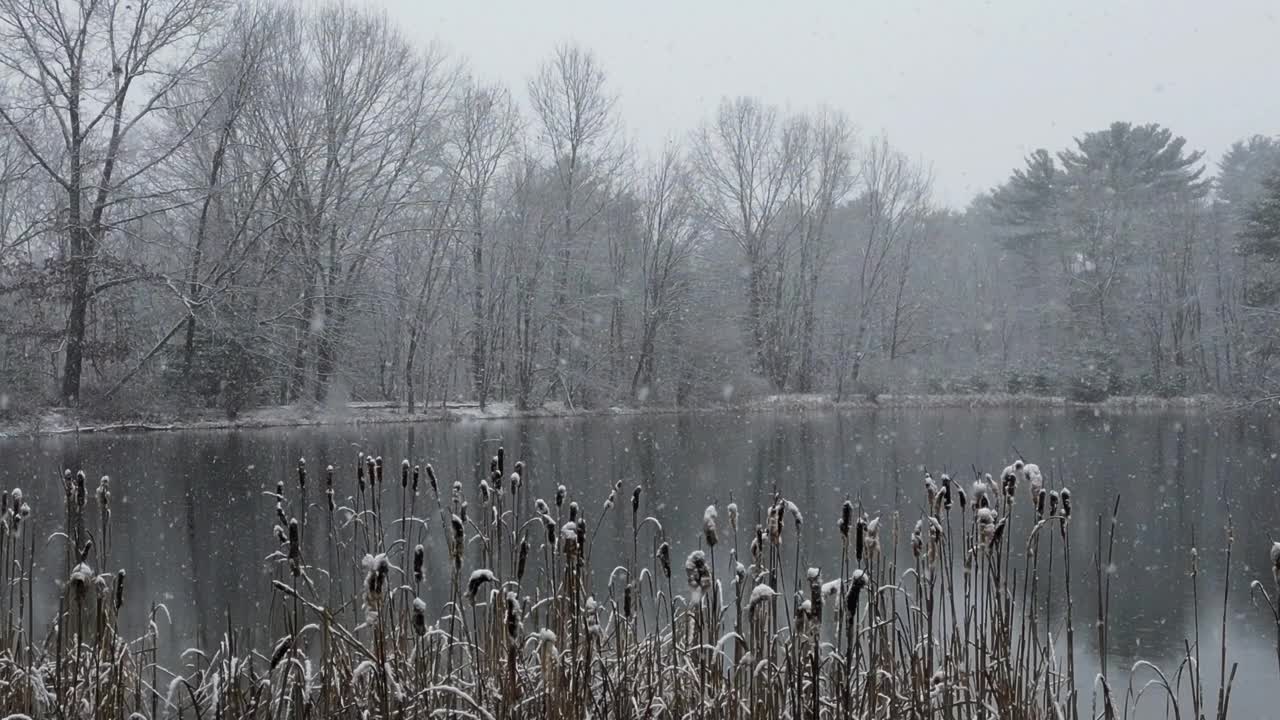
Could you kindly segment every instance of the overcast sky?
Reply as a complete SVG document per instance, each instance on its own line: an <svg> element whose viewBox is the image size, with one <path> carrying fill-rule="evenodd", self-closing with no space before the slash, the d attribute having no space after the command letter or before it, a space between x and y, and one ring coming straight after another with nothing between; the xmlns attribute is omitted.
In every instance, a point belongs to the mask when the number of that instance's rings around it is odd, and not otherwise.
<svg viewBox="0 0 1280 720"><path fill-rule="evenodd" d="M1029 151L1041 146L1059 150L1081 133L1119 120L1162 123L1207 153L1213 165L1229 143L1253 133L1280 134L1280 0L1057 1L993 0L790 2L667 0L570 2L565 0L372 0L384 4L411 37L439 41L483 79L504 82L524 101L526 80L559 42L576 41L592 49L603 63L629 136L646 152L653 152L669 137L681 137L711 114L722 96L748 95L797 110L827 104L846 111L864 135L884 132L896 146L933 167L937 200L959 208L974 194L1000 183Z"/></svg>

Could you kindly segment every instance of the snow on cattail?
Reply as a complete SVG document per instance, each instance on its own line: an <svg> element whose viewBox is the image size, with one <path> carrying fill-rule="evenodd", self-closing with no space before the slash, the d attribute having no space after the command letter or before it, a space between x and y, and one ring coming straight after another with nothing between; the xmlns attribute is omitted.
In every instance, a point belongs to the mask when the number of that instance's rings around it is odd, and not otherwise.
<svg viewBox="0 0 1280 720"><path fill-rule="evenodd" d="M1048 513L1049 517L1054 517L1057 515L1060 502L1060 495L1058 491L1050 491L1048 494L1049 508Z"/></svg>
<svg viewBox="0 0 1280 720"><path fill-rule="evenodd" d="M777 594L775 590L767 584L761 583L754 588L751 593L748 606L750 610L754 611L759 606L763 603L774 598Z"/></svg>
<svg viewBox="0 0 1280 720"><path fill-rule="evenodd" d="M416 496L418 492L421 472L421 467L415 463L412 470L411 483L411 492Z"/></svg>
<svg viewBox="0 0 1280 720"><path fill-rule="evenodd" d="M578 550L578 527L576 521L570 520L564 524L561 530L561 542L564 548L565 554L572 557L575 556Z"/></svg>
<svg viewBox="0 0 1280 720"><path fill-rule="evenodd" d="M376 481L380 486L383 482L383 459L381 456L377 456L375 460Z"/></svg>
<svg viewBox="0 0 1280 720"><path fill-rule="evenodd" d="M561 508L563 505L567 491L564 485L560 483L557 487L555 499L555 504L557 508Z"/></svg>
<svg viewBox="0 0 1280 720"><path fill-rule="evenodd" d="M549 515L549 509L545 501L540 498L535 500L535 510L538 515L542 516Z"/></svg>
<svg viewBox="0 0 1280 720"><path fill-rule="evenodd" d="M714 548L718 541L718 534L716 521L718 516L716 507L713 505L709 505L704 512L703 523L703 531L705 540L708 546Z"/></svg>
<svg viewBox="0 0 1280 720"><path fill-rule="evenodd" d="M417 544L414 549L413 558L413 573L415 582L422 583L424 575L425 547L421 544Z"/></svg>
<svg viewBox="0 0 1280 720"><path fill-rule="evenodd" d="M866 554L870 557L874 557L878 552L880 548L879 536L880 522L880 518L877 517L867 522L864 543Z"/></svg>
<svg viewBox="0 0 1280 720"><path fill-rule="evenodd" d="M300 489L305 489L307 478L306 462L304 457L299 457L297 465L297 480Z"/></svg>
<svg viewBox="0 0 1280 720"><path fill-rule="evenodd" d="M519 492L522 484L522 475L518 472L512 472L508 478L510 491L513 496Z"/></svg>
<svg viewBox="0 0 1280 720"><path fill-rule="evenodd" d="M1060 493L1062 512L1063 517L1069 519L1071 515L1071 491L1067 488L1063 488Z"/></svg>
<svg viewBox="0 0 1280 720"><path fill-rule="evenodd" d="M642 489L640 486L636 486L632 492L631 501L631 505L633 516L638 515L640 504Z"/></svg>
<svg viewBox="0 0 1280 720"><path fill-rule="evenodd" d="M110 477L104 474L100 479L96 492L97 502L104 512L109 512L111 496L110 491Z"/></svg>
<svg viewBox="0 0 1280 720"><path fill-rule="evenodd" d="M851 623L856 616L859 602L859 596L862 590L867 585L866 573L861 569L855 569L852 575L849 589L845 597L845 609Z"/></svg>
<svg viewBox="0 0 1280 720"><path fill-rule="evenodd" d="M569 521L576 521L578 516L579 511L579 507L576 501L574 501L569 503Z"/></svg>
<svg viewBox="0 0 1280 720"><path fill-rule="evenodd" d="M656 554L662 568L663 573L665 578L670 579L671 574L670 551L670 544L664 541L659 547Z"/></svg>
<svg viewBox="0 0 1280 720"><path fill-rule="evenodd" d="M953 503L952 494L952 480L948 474L945 473L941 475L941 481L940 492L943 499L943 504L946 509L950 509Z"/></svg>
<svg viewBox="0 0 1280 720"><path fill-rule="evenodd" d="M690 591L690 602L695 605L700 603L703 595L711 587L710 573L706 563L705 554L698 549L689 554L685 563L686 578Z"/></svg>
<svg viewBox="0 0 1280 720"><path fill-rule="evenodd" d="M1002 488L1005 495L1011 497L1015 495L1018 481L1018 476L1022 467L1021 460L1013 465L1006 466L1001 475Z"/></svg>
<svg viewBox="0 0 1280 720"><path fill-rule="evenodd" d="M94 578L94 574L89 565L82 560L72 570L69 578L71 586L79 592L83 592L86 587Z"/></svg>
<svg viewBox="0 0 1280 720"><path fill-rule="evenodd" d="M923 539L922 534L923 524L923 520L917 520L910 537L911 548L914 557L919 558L923 548Z"/></svg>
<svg viewBox="0 0 1280 720"><path fill-rule="evenodd" d="M416 636L420 638L425 636L427 628L426 623L426 613L427 607L425 602L420 598L415 598L412 604L412 618L413 630Z"/></svg>
<svg viewBox="0 0 1280 720"><path fill-rule="evenodd" d="M785 501L787 510L792 517L797 533L801 531L804 519L802 514L795 502L789 501Z"/></svg>
<svg viewBox="0 0 1280 720"><path fill-rule="evenodd" d="M477 595L480 590L485 584L496 582L496 578L493 572L488 569L477 569L471 573L468 581L467 596L468 601L474 604Z"/></svg>
<svg viewBox="0 0 1280 720"><path fill-rule="evenodd" d="M479 485L482 501L487 504L490 500L491 490L487 481L482 479Z"/></svg>
<svg viewBox="0 0 1280 720"><path fill-rule="evenodd" d="M505 623L508 642L511 646L515 646L519 637L522 633L522 623L523 619L521 611L521 607L518 595L514 592L507 592L505 598Z"/></svg>
<svg viewBox="0 0 1280 720"><path fill-rule="evenodd" d="M843 581L838 578L833 580L828 581L822 585L821 590L823 596L828 597L838 595L842 592Z"/></svg>
<svg viewBox="0 0 1280 720"><path fill-rule="evenodd" d="M610 509L614 506L616 497L616 490L611 490L604 504L603 509L606 511Z"/></svg>
<svg viewBox="0 0 1280 720"><path fill-rule="evenodd" d="M936 483L929 472L925 472L924 482L926 493L926 507L932 511L938 492L938 487Z"/></svg>
<svg viewBox="0 0 1280 720"><path fill-rule="evenodd" d="M409 476L411 465L410 461L407 458L402 460L401 467L401 481L402 489L407 489L409 482Z"/></svg>
<svg viewBox="0 0 1280 720"><path fill-rule="evenodd" d="M1040 501L1040 494L1044 487L1043 477L1040 468L1035 464L1026 464L1021 469L1022 477L1027 481L1032 500L1038 505Z"/></svg>
<svg viewBox="0 0 1280 720"><path fill-rule="evenodd" d="M450 546L450 553L454 562L455 568L461 568L464 543L464 525L463 520L456 514L451 516L451 526L453 537Z"/></svg>

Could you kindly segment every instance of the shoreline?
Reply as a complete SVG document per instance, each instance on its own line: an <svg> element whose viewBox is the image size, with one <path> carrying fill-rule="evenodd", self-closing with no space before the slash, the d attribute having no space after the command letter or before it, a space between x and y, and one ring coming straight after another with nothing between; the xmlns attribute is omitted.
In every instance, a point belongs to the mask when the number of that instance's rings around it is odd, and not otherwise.
<svg viewBox="0 0 1280 720"><path fill-rule="evenodd" d="M1115 413L1142 411L1223 411L1247 409L1249 404L1218 396L1163 398L1148 396L1119 396L1095 403L1073 401L1064 397L992 393L984 394L883 394L874 401L861 396L837 402L829 395L780 394L734 403L715 404L697 407L659 406L615 406L587 409L565 407L562 403L548 403L539 408L521 410L510 402L490 402L483 411L477 403L448 403L406 413L398 404L382 402L355 402L338 409L301 405L255 408L230 419L213 410L197 416L156 419L120 419L80 423L64 409L46 410L24 422L0 423L0 438L41 437L81 433L99 434L204 430L246 430L288 427L331 427L348 425L603 417L618 417L721 413L790 413L914 409L1024 409L1047 410L1093 409L1100 412Z"/></svg>

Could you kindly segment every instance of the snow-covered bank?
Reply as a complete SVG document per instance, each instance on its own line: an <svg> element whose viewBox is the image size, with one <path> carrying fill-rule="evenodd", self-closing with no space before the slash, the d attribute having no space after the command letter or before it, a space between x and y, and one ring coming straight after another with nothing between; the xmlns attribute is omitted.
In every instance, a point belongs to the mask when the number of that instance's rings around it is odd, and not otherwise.
<svg viewBox="0 0 1280 720"><path fill-rule="evenodd" d="M476 403L450 403L416 409L412 414L391 403L351 403L339 408L300 405L254 408L229 419L216 411L171 418L160 417L78 421L74 412L63 409L50 409L19 420L0 424L0 437L57 435L80 432L87 433L243 429L450 421L455 422L531 418L561 418L595 416L624 416L693 413L751 412L818 412L842 410L953 408L984 409L1016 408L1041 409L1093 408L1106 413L1140 410L1222 410L1240 407L1239 401L1213 396L1162 398L1146 396L1113 397L1099 403L1081 403L1061 397L992 393L988 394L884 394L872 399L862 396L836 401L831 395L807 394L779 394L744 401L691 408L668 406L615 406L589 409L571 408L557 402L532 409L521 409L511 402L489 402L483 410Z"/></svg>

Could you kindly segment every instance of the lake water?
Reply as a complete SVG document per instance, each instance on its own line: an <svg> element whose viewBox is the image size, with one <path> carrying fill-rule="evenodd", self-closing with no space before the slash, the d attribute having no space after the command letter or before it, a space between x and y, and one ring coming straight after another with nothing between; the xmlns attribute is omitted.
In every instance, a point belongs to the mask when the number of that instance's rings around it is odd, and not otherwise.
<svg viewBox="0 0 1280 720"><path fill-rule="evenodd" d="M263 616L272 571L264 559L276 549L274 501L264 496L282 478L293 493L297 457L308 459L313 503L322 503L323 467L336 465L339 494L354 492L354 463L360 450L385 456L389 507L399 508L399 460L433 464L445 485L459 479L473 501L490 456L503 444L510 459L527 462L524 498L530 513L534 496L551 501L560 482L598 526L591 552L600 586L608 569L625 561L631 546L629 498L632 487L643 486L643 512L660 517L678 559L697 545L705 505L715 502L727 527L724 507L732 497L743 509L746 527L776 488L806 513L804 563L838 574L838 508L847 497L886 517L897 508L913 522L922 507L922 473L948 471L969 485L973 466L996 474L1017 452L1040 465L1055 485L1072 487L1075 521L1077 637L1087 655L1097 658L1090 620L1096 613L1092 565L1097 517L1122 498L1112 581L1110 655L1121 669L1140 657L1175 668L1193 621L1189 560L1192 545L1200 547L1201 636L1206 650L1206 690L1218 669L1208 665L1222 613L1225 527L1230 517L1236 532L1227 614L1230 655L1239 663L1232 717L1272 717L1277 676L1273 622L1249 597L1249 580L1262 578L1270 588L1269 537L1280 537L1280 425L1270 416L1163 413L1100 414L1090 410L928 410L809 414L690 415L106 435L0 440L0 487L22 486L32 504L40 538L61 528L61 467L84 468L93 487L102 473L111 474L114 512L113 565L128 570L127 626L141 633L150 601L165 602L175 622L162 639L171 654L194 643L216 641L228 612L238 625ZM56 606L55 572L41 573L36 593L44 617ZM624 481L616 509L602 514L601 505L615 481ZM438 608L447 586L427 594ZM60 568L52 551L41 562ZM441 551L428 564L445 568Z"/></svg>

